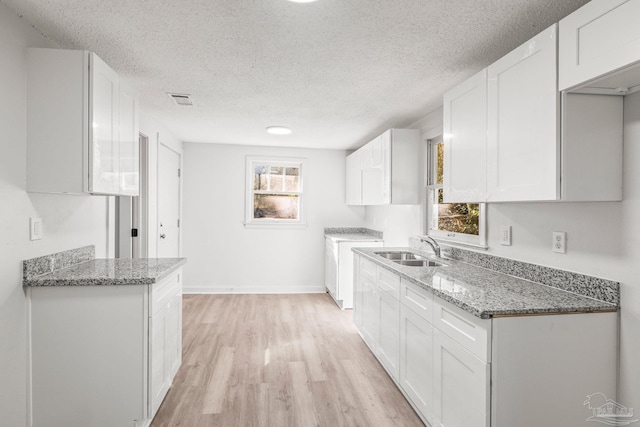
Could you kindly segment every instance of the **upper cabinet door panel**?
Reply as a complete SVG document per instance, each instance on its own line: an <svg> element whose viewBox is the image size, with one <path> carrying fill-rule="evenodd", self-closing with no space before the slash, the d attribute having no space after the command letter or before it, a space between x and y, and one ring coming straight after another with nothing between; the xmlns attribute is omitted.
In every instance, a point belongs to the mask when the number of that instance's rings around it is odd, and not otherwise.
<svg viewBox="0 0 640 427"><path fill-rule="evenodd" d="M584 6L560 21L559 38L560 47L559 90L565 90L578 86L603 75L640 61L640 26L637 21L640 16L640 3L636 0L592 0Z"/></svg>
<svg viewBox="0 0 640 427"><path fill-rule="evenodd" d="M92 103L90 122L92 138L89 148L90 152L90 174L92 178L89 182L89 191L93 193L108 194L118 194L120 190L119 175L119 136L118 127L119 119L118 115L119 107L119 81L118 76L110 67L94 54L90 54L90 99Z"/></svg>
<svg viewBox="0 0 640 427"><path fill-rule="evenodd" d="M119 109L119 151L120 155L119 170L120 181L119 182L119 193L130 196L137 196L139 193L139 152L138 129L138 103L137 99L126 93L121 91L119 100L120 104Z"/></svg>
<svg viewBox="0 0 640 427"><path fill-rule="evenodd" d="M559 192L559 99L556 80L557 50L556 24L488 67L487 181L488 201L510 201L557 200Z"/></svg>
<svg viewBox="0 0 640 427"><path fill-rule="evenodd" d="M443 186L445 202L483 202L486 198L486 142L487 120L487 72L486 68L444 95L443 103L444 125L444 179Z"/></svg>
<svg viewBox="0 0 640 427"><path fill-rule="evenodd" d="M362 152L357 151L346 157L346 205L362 205Z"/></svg>

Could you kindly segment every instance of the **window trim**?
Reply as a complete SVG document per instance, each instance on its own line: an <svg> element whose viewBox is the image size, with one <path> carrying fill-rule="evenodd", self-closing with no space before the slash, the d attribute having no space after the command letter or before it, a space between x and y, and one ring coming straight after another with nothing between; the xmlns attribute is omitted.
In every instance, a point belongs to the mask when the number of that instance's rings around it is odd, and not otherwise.
<svg viewBox="0 0 640 427"><path fill-rule="evenodd" d="M306 228L307 224L305 220L305 204L306 198L304 194L304 176L306 172L306 158L260 156L248 155L246 158L245 172L246 176L245 187L245 219L244 224L245 228L263 228L296 229ZM290 192L282 192L282 194L297 194L299 198L299 202L298 219L254 218L254 205L253 174L254 164L257 163L288 167L287 166L299 167L299 186L298 191ZM280 192L270 190L270 194Z"/></svg>
<svg viewBox="0 0 640 427"><path fill-rule="evenodd" d="M426 197L427 201L426 224L426 234L431 237L447 244L470 246L476 248L488 249L486 235L486 203L479 203L479 235L474 235L433 229L434 212L434 208L438 203L436 202L437 190L443 188L443 184L435 183L436 175L437 159L435 153L435 146L444 142L443 134L426 140L427 152L427 176Z"/></svg>

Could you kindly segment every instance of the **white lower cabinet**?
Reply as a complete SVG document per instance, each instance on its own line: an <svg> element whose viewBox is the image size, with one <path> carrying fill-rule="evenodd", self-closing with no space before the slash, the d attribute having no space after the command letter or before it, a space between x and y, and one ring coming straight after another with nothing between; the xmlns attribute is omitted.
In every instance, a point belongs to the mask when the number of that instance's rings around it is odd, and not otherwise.
<svg viewBox="0 0 640 427"><path fill-rule="evenodd" d="M434 329L431 323L402 304L400 310L400 363L399 382L400 386L424 420L432 420L434 415L432 386L433 382L433 333Z"/></svg>
<svg viewBox="0 0 640 427"><path fill-rule="evenodd" d="M407 398L423 421L432 427L575 427L592 425L587 419L593 414L583 403L592 393L602 393L610 399L616 400L617 322L618 314L613 312L561 315L522 316L481 319L463 310L391 271L356 254L355 295L354 318L363 338Z"/></svg>
<svg viewBox="0 0 640 427"><path fill-rule="evenodd" d="M400 310L400 305L398 300L386 292L380 291L379 308L379 317L380 321L378 347L377 345L378 357L381 362L393 379L397 381L399 371L398 367L399 363L399 337L398 333Z"/></svg>
<svg viewBox="0 0 640 427"><path fill-rule="evenodd" d="M181 307L182 295L181 268L153 285L27 287L30 311L31 409L33 427L63 427L148 426L165 396L181 363Z"/></svg>
<svg viewBox="0 0 640 427"><path fill-rule="evenodd" d="M362 301L362 320L361 333L366 343L375 354L379 335L379 329L380 325L379 321L380 303L379 291L374 281L361 277Z"/></svg>
<svg viewBox="0 0 640 427"><path fill-rule="evenodd" d="M353 265L353 255L352 248L357 247L379 247L383 246L383 241L366 240L362 239L354 240L349 240L346 238L334 238L326 235L325 240L325 285L328 291L338 306L342 309L349 309L353 308L353 276L354 272Z"/></svg>
<svg viewBox="0 0 640 427"><path fill-rule="evenodd" d="M433 415L434 425L441 427L468 426L489 426L490 381L490 365L482 361L451 338L436 328L434 328L433 340L434 356L433 370L434 374L433 381L434 411Z"/></svg>
<svg viewBox="0 0 640 427"><path fill-rule="evenodd" d="M383 270L378 268L374 263L355 255L355 265L358 270L354 290L356 303L354 307L354 320L358 326L362 337L371 350L385 368L394 381L398 381L399 371L399 337L398 332L400 317L400 305L398 299L399 283L399 277L395 276L390 277L380 274ZM394 286L394 278L397 278L398 285Z"/></svg>

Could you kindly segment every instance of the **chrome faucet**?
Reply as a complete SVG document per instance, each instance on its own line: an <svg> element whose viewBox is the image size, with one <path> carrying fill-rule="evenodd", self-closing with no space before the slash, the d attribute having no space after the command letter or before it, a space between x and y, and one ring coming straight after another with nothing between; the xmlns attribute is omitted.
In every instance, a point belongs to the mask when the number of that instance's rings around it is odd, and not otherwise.
<svg viewBox="0 0 640 427"><path fill-rule="evenodd" d="M422 242L427 243L430 245L434 252L437 258L441 258L441 249L438 243L432 238L428 236L424 236L420 238L421 243Z"/></svg>

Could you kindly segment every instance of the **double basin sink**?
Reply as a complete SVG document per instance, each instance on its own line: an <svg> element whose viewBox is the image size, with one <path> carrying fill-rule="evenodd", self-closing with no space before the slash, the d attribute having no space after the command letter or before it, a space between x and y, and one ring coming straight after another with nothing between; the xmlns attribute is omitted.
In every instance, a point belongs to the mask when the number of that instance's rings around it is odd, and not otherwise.
<svg viewBox="0 0 640 427"><path fill-rule="evenodd" d="M400 265L420 267L443 267L448 265L407 251L381 251L374 254L390 260Z"/></svg>

